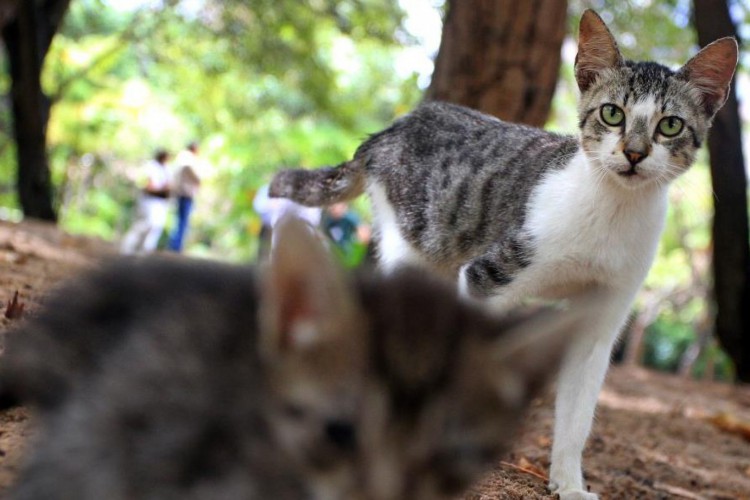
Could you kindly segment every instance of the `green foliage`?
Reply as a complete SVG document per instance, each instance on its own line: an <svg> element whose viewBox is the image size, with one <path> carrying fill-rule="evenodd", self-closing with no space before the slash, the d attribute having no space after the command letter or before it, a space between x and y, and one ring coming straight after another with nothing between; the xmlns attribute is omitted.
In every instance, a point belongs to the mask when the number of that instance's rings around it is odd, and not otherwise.
<svg viewBox="0 0 750 500"><path fill-rule="evenodd" d="M65 23L61 29L61 33L66 37L72 40L82 40L94 35L105 35L117 32L122 27L122 13L118 11L111 9L106 1L102 0L77 0L72 2L66 15Z"/></svg>
<svg viewBox="0 0 750 500"><path fill-rule="evenodd" d="M43 84L53 103L48 133L49 150L62 227L68 230L117 239L127 227L139 183L139 166L160 146L175 152L190 140L199 139L202 155L212 167L197 203L189 246L191 253L244 261L255 254L258 218L252 209L253 194L279 167L336 164L351 156L359 141L413 106L421 96L414 75L396 73L395 60L400 48L411 41L401 27L403 15L395 0L322 0L303 2L284 0L169 2L154 6L153 1L135 10L122 9L115 0L74 0L65 22L46 59ZM9 138L0 141L0 204L12 207L13 161ZM367 218L367 205L360 202L356 204ZM0 78L0 89L8 83Z"/></svg>
<svg viewBox="0 0 750 500"><path fill-rule="evenodd" d="M729 381L735 380L735 373L732 361L722 349L713 342L703 353L694 366L691 375L697 378L705 378L712 375L716 380ZM708 373L710 365L713 367L713 373Z"/></svg>
<svg viewBox="0 0 750 500"><path fill-rule="evenodd" d="M661 319L649 327L646 332L644 356L643 361L645 365L672 372L676 371L681 357L695 338L694 332L690 325L681 320L665 314Z"/></svg>
<svg viewBox="0 0 750 500"><path fill-rule="evenodd" d="M587 8L595 9L615 35L621 51L626 58L637 60L657 60L665 64L678 66L684 64L693 53L697 37L690 23L691 5L690 0L666 0L652 1L630 0L570 0L569 5L569 19L570 33L577 33L580 14Z"/></svg>
<svg viewBox="0 0 750 500"><path fill-rule="evenodd" d="M16 176L15 172L16 164L15 158L16 152L12 129L11 114L11 104L9 99L1 99L0 104L0 216L15 219L19 219L21 215L16 203L15 182ZM9 95L11 83L8 68L8 61L2 57L0 64L0 95Z"/></svg>
<svg viewBox="0 0 750 500"><path fill-rule="evenodd" d="M345 250L335 245L329 247L343 267L348 268L355 268L359 266L364 262L368 249L366 244L358 242L354 242Z"/></svg>
<svg viewBox="0 0 750 500"><path fill-rule="evenodd" d="M645 366L668 372L676 372L683 358L688 350L694 343L699 342L696 335L694 318L691 314L676 316L669 311L647 329L644 341L644 357L642 361ZM732 361L726 354L715 342L711 341L708 345L703 348L698 358L693 365L690 373L693 377L700 378L712 377L717 380L730 381L734 380L734 370ZM696 308L703 308L703 304L696 300Z"/></svg>

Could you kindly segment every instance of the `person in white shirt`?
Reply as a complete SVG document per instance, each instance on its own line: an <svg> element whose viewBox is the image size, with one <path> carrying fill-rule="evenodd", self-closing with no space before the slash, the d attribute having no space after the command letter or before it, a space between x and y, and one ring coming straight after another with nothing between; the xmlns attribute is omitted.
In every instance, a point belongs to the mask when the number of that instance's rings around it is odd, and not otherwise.
<svg viewBox="0 0 750 500"><path fill-rule="evenodd" d="M173 193L177 201L177 222L169 240L169 249L180 253L183 248L185 239L188 229L190 216L192 212L195 197L201 184L198 151L198 146L197 142L190 142L186 149L178 154L174 163L176 168L173 183Z"/></svg>
<svg viewBox="0 0 750 500"><path fill-rule="evenodd" d="M170 176L167 167L169 155L165 150L158 150L153 159L146 163L147 181L139 196L135 221L123 238L120 251L125 254L153 252L155 250L165 227L169 210Z"/></svg>
<svg viewBox="0 0 750 500"><path fill-rule="evenodd" d="M258 261L266 259L271 248L263 249L262 245L273 246L274 239L273 234L273 228L283 217L292 216L302 220L312 227L317 228L320 223L322 211L319 207L306 207L286 198L270 198L268 195L269 185L265 184L259 189L254 198L253 203L254 210L258 213L266 230L265 234L261 233L261 238L265 238L269 241L261 241L261 248L258 255Z"/></svg>

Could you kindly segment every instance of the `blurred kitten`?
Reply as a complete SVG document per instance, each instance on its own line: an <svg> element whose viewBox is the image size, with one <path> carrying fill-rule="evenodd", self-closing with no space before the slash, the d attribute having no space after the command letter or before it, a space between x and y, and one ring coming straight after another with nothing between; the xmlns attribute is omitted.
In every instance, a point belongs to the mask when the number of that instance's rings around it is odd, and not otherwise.
<svg viewBox="0 0 750 500"><path fill-rule="evenodd" d="M503 453L528 403L556 369L562 348L585 306L567 310L547 309L495 319L458 299L452 287L408 268L388 277L343 277L309 229L293 220L279 227L279 243L266 272L214 263L151 259L119 261L79 278L50 296L40 314L7 337L7 348L0 367L0 394L4 403L29 403L38 407L40 430L11 498L20 499L364 499L373 500L450 498L464 490Z"/></svg>

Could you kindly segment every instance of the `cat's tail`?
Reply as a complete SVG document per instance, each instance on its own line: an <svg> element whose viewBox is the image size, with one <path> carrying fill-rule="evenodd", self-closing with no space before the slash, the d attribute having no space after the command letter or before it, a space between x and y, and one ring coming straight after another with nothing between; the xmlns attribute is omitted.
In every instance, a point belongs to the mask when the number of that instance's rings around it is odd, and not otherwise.
<svg viewBox="0 0 750 500"><path fill-rule="evenodd" d="M296 169L288 169L280 171L274 176L269 189L269 196L288 198L300 204L307 206L326 206L338 202L350 200L363 193L365 188L365 174L358 158L333 167L327 167L314 170Z"/></svg>

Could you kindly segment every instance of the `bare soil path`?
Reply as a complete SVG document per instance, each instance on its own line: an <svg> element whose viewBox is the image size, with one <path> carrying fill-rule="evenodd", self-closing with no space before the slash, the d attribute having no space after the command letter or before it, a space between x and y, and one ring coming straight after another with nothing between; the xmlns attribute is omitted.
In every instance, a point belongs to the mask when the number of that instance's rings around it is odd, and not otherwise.
<svg viewBox="0 0 750 500"><path fill-rule="evenodd" d="M586 483L604 499L674 499L750 500L750 388L688 380L647 371L614 367L610 372L600 400L597 420L585 454ZM25 314L32 314L47 290L60 280L74 275L102 258L113 254L112 246L100 241L67 235L48 225L35 223L11 224L0 221L0 340L17 320L6 319L2 313L16 290L26 309ZM545 488L552 420L552 397L537 402L513 451L472 491L465 496L466 500L522 499L551 499ZM23 458L33 427L30 412L23 408L0 412L0 497L13 482Z"/></svg>

